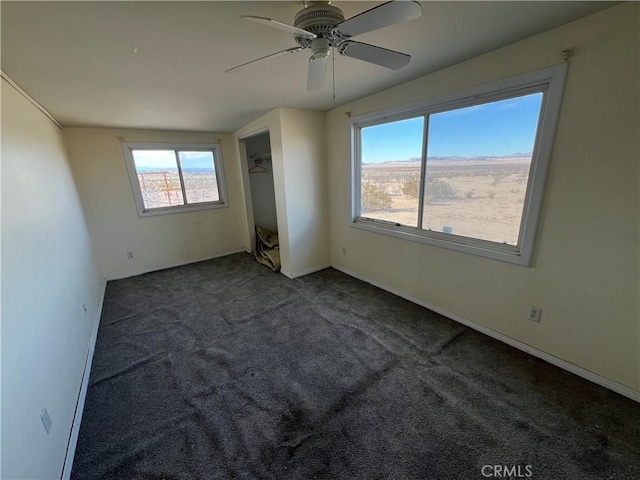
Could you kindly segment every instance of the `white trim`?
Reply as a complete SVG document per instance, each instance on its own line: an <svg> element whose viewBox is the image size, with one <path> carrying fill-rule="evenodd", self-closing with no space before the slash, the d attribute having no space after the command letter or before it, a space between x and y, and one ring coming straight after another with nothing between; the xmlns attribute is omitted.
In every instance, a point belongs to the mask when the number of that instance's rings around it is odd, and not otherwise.
<svg viewBox="0 0 640 480"><path fill-rule="evenodd" d="M248 139L265 134L266 133L270 133L269 128L269 126L264 126L256 130L238 137L238 141L245 141Z"/></svg>
<svg viewBox="0 0 640 480"><path fill-rule="evenodd" d="M58 128L62 130L63 126L57 121L49 111L32 97L7 75L4 71L0 69L0 77L6 81L17 91L26 99L31 103L54 123Z"/></svg>
<svg viewBox="0 0 640 480"><path fill-rule="evenodd" d="M406 230L401 227L393 228L385 227L383 223L374 221L367 219L363 219L353 223L349 226L362 230L391 236L405 240L413 241L433 246L445 248L464 253L473 254L492 259L523 266L528 265L521 255L515 251L510 251L506 249L501 250L493 247L495 243L450 234L446 234L439 232L429 232L430 236L422 235L416 232ZM514 249L515 246L508 245ZM460 238L460 242L455 241Z"/></svg>
<svg viewBox="0 0 640 480"><path fill-rule="evenodd" d="M355 116L350 119L351 147L351 207L350 226L435 246L503 261L522 266L531 266L537 227L542 206L548 167L550 162L566 77L567 64L563 63L535 71L517 75L413 103ZM512 98L536 92L543 93L527 188L522 213L518 242L516 246L487 241L450 234L443 234L413 226L403 225L360 216L362 172L361 155L361 132L363 128L419 117L480 104ZM424 128L423 134L422 173L425 169L427 148ZM421 180L421 193L424 184Z"/></svg>
<svg viewBox="0 0 640 480"><path fill-rule="evenodd" d="M114 278L110 279L105 279L102 286L101 293L98 303L96 319L86 359L80 390L76 407L64 464L61 479L66 480L70 479L81 423L86 397L90 375L102 310L106 291L107 281L117 279ZM176 267L220 257L243 252L251 253L244 249L208 257L198 260L177 263L145 271L139 274Z"/></svg>
<svg viewBox="0 0 640 480"><path fill-rule="evenodd" d="M229 205L226 187L221 144L217 143L187 143L145 142L122 142L121 144L138 216L141 218L160 215L183 213L194 211L222 208L227 208ZM213 157L219 200L214 202L198 203L187 203L187 197L183 196L185 204L158 208L146 209L144 202L132 153L133 149L146 150L161 149L174 151L176 155L176 161L181 187L184 191L182 169L179 164L177 152L183 150L190 150L211 152Z"/></svg>
<svg viewBox="0 0 640 480"><path fill-rule="evenodd" d="M78 398L74 414L73 421L62 473L61 480L66 480L70 479L81 423L86 397L97 337L105 295L107 282L105 278L101 290L101 294L98 303L95 323L87 354Z"/></svg>
<svg viewBox="0 0 640 480"><path fill-rule="evenodd" d="M170 264L166 264L134 272L136 273L127 274L122 276L108 277L106 281L124 279L148 273L178 267L222 257L244 252L250 253L244 247L239 249L199 258Z"/></svg>
<svg viewBox="0 0 640 480"><path fill-rule="evenodd" d="M325 269L330 267L332 265L328 264L324 264L319 266L309 268L299 272L297 272L293 274L284 274L287 276L292 279L297 278L311 274Z"/></svg>
<svg viewBox="0 0 640 480"><path fill-rule="evenodd" d="M341 272L377 287L437 313L452 320L464 325L531 355L536 357L603 387L640 403L640 392L583 368L572 363L554 356L548 353L461 316L432 305L420 299L407 294L396 289L371 280L366 277L339 266L332 265L332 267Z"/></svg>
<svg viewBox="0 0 640 480"><path fill-rule="evenodd" d="M567 63L561 63L537 70L514 75L506 78L488 82L437 96L392 107L352 116L350 118L350 123L368 123L375 124L379 122L393 121L423 115L425 110L434 111L440 111L447 110L462 101L468 104L482 103L482 99L487 97L491 98L499 91L514 91L525 90L537 85L548 83L556 75L566 76ZM561 77L560 81L565 80Z"/></svg>

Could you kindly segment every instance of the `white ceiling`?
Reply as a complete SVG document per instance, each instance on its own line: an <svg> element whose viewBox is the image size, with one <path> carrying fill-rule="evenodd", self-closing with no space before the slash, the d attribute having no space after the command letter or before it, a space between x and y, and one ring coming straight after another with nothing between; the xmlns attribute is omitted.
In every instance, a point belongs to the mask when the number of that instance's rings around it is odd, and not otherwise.
<svg viewBox="0 0 640 480"><path fill-rule="evenodd" d="M214 2L13 2L1 1L1 64L3 71L46 108L63 126L93 126L231 132L279 106L325 110L454 64L614 5L610 2L567 2L553 1L531 2L422 2L423 16L419 19L359 36L357 40L412 54L412 61L403 69L394 71L338 55L335 60L337 101L333 100L329 67L325 89L311 93L306 92L306 70L310 50L285 55L253 64L233 73L223 73L231 66L296 45L292 34L240 19L240 15L266 16L291 25L296 12L303 7L299 2L244 1ZM334 1L348 18L381 2Z"/></svg>

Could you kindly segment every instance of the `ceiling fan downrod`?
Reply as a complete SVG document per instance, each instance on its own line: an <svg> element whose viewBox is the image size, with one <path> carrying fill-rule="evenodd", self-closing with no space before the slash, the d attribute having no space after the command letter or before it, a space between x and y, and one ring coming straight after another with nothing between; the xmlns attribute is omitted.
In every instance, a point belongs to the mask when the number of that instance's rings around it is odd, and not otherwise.
<svg viewBox="0 0 640 480"><path fill-rule="evenodd" d="M404 67L409 63L411 55L352 40L355 36L417 18L422 15L422 8L419 2L392 0L365 11L346 20L341 9L332 5L330 1L304 1L305 7L295 15L294 24L290 25L266 17L244 16L242 18L293 33L295 41L299 46L273 53L228 69L228 72L258 61L288 53L294 53L308 48L312 50L312 55L309 60L307 87L309 91L320 90L324 85L327 60L332 48L337 50L340 55L357 59L394 70Z"/></svg>

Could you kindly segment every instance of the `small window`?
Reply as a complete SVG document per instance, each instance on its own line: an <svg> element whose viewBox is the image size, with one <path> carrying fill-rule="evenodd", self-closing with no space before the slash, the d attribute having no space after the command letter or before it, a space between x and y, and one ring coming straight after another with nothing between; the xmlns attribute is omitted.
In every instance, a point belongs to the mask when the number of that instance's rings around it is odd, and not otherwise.
<svg viewBox="0 0 640 480"><path fill-rule="evenodd" d="M368 230L524 265L530 264L545 178L558 115L566 66L561 65L400 109L354 118L352 122L354 144L353 173L353 225Z"/></svg>
<svg viewBox="0 0 640 480"><path fill-rule="evenodd" d="M227 206L220 149L219 145L187 144L176 145L129 143L123 143L124 154L139 216L147 216L223 207Z"/></svg>

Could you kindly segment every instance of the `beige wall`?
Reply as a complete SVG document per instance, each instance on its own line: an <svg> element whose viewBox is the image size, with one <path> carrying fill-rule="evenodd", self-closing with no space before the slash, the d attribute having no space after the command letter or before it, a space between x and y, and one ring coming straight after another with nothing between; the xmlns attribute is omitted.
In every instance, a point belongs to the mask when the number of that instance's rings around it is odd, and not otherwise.
<svg viewBox="0 0 640 480"><path fill-rule="evenodd" d="M2 136L2 268L2 346L1 350L2 378L2 433L0 449L2 453L1 478L60 478L89 347L98 319L98 305L105 286L98 271L82 211L58 127L6 82L2 80L1 132ZM39 417L43 407L47 408L52 420L52 429L47 435Z"/></svg>
<svg viewBox="0 0 640 480"><path fill-rule="evenodd" d="M262 133L269 132L272 161L271 165L274 184L278 232L279 236L281 262L283 271L291 271L291 257L288 231L286 198L282 193L284 189L284 163L282 153L281 111L277 108L232 134L232 143L234 159L240 165L245 165L247 160L247 151L244 139L250 138ZM255 222L252 203L249 173L247 169L242 168L243 195L244 205L243 217L244 225L244 244L246 249L252 252L255 248L255 235L254 228Z"/></svg>
<svg viewBox="0 0 640 480"><path fill-rule="evenodd" d="M266 131L270 133L271 149L279 239L283 274L294 278L329 266L328 222L327 205L325 113L299 109L279 108L233 133L236 160L240 164L246 163L246 151L242 147L240 140ZM248 250L252 247L253 212L250 195L246 199L246 232L245 243ZM249 174L243 169L243 179L246 196L250 193Z"/></svg>
<svg viewBox="0 0 640 480"><path fill-rule="evenodd" d="M86 128L65 128L63 134L80 197L86 213L89 229L102 275L109 279L126 277L170 266L187 263L242 250L243 246L242 200L239 167L232 159L229 134L220 134ZM147 217L138 217L120 142L166 142L221 143L229 206L225 208ZM127 259L127 251L133 252L133 259Z"/></svg>
<svg viewBox="0 0 640 480"><path fill-rule="evenodd" d="M640 391L639 232L639 58L638 3L630 3L619 6L333 110L327 116L331 245L331 264L510 337L634 390ZM350 129L346 112L357 115L434 96L559 63L562 49L573 48L531 269L364 231L350 227ZM544 308L541 324L525 320L529 304Z"/></svg>
<svg viewBox="0 0 640 480"><path fill-rule="evenodd" d="M292 262L290 276L297 277L329 266L328 219L327 194L325 114L321 112L288 108L281 110L282 143L284 164L284 192L287 204L287 216Z"/></svg>

